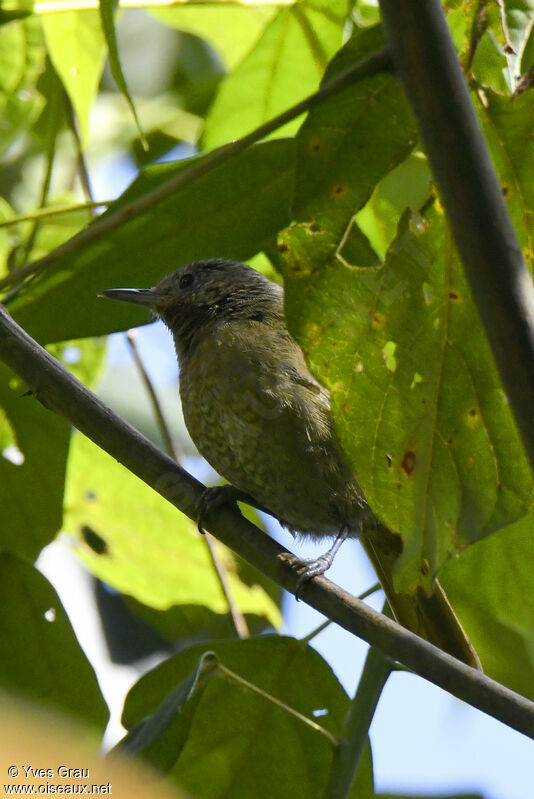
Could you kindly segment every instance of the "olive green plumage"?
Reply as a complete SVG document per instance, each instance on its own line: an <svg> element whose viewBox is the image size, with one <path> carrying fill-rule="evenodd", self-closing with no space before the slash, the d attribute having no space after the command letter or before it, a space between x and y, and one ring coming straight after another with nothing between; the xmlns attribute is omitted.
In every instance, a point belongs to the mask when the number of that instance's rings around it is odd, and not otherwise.
<svg viewBox="0 0 534 799"><path fill-rule="evenodd" d="M413 596L396 593L393 583L393 566L402 548L401 537L389 531L374 516L336 438L331 419L329 394L308 371L301 349L290 336L285 321L282 289L247 265L222 259L211 259L188 264L166 276L153 289L114 289L103 292L105 296L148 306L163 320L173 335L180 368L180 392L186 426L199 451L218 472L254 504L270 512L295 533L317 538L337 535L340 531L360 537L381 581L395 616L401 623L474 666L479 662L438 581L430 598L420 591Z"/></svg>
<svg viewBox="0 0 534 799"><path fill-rule="evenodd" d="M333 536L346 524L357 534L361 521L372 517L362 491L340 451L332 427L328 392L320 386L307 369L302 352L288 333L284 318L282 289L259 273L242 264L224 261L205 261L181 269L161 281L154 290L173 296L173 301L156 309L173 334L180 365L180 391L185 422L195 445L217 472L268 510L293 531L316 537Z"/></svg>

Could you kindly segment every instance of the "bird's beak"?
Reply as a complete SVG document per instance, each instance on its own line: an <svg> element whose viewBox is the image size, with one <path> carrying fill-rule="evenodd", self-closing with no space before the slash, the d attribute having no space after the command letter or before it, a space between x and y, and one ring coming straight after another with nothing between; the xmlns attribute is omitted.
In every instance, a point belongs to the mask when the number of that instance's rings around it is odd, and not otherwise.
<svg viewBox="0 0 534 799"><path fill-rule="evenodd" d="M168 297L152 289L118 288L101 291L98 296L122 301L147 307L152 308L162 304Z"/></svg>

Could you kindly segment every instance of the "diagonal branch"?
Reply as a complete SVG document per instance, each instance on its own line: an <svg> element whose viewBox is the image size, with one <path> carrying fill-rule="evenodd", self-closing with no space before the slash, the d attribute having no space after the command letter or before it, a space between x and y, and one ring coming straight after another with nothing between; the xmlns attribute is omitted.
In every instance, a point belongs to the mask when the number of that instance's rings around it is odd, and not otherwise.
<svg viewBox="0 0 534 799"><path fill-rule="evenodd" d="M92 224L42 258L13 271L0 280L0 289L19 283L27 277L41 271L59 258L76 252L128 221L147 212L168 197L209 172L224 162L328 98L358 81L381 72L391 71L391 64L389 56L385 50L381 50L364 59L333 78L316 92L257 128L245 136L209 153L186 169L156 188L134 201L113 212L112 207L108 214L98 219Z"/></svg>
<svg viewBox="0 0 534 799"><path fill-rule="evenodd" d="M419 125L422 137L474 298L531 464L534 468L534 287L523 257L470 97L439 0L379 0L388 43L396 71L403 84Z"/></svg>
<svg viewBox="0 0 534 799"><path fill-rule="evenodd" d="M196 519L196 506L205 487L108 408L12 320L4 307L0 306L0 359L22 378L39 401L51 410L67 418L73 425L192 519ZM394 660L398 660L416 673L529 737L534 738L534 703L459 661L372 609L322 576L300 587L299 595L314 608L347 630L362 638ZM294 594L299 574L290 566L291 557L276 542L245 519L235 508L222 507L208 514L206 522L213 534L266 575Z"/></svg>

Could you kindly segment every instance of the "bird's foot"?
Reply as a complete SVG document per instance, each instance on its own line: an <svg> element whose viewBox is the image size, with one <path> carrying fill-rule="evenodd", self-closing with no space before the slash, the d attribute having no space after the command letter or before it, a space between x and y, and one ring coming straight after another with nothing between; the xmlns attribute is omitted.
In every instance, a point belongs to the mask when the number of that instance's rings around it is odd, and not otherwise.
<svg viewBox="0 0 534 799"><path fill-rule="evenodd" d="M209 487L205 489L200 498L197 508L197 523L199 532L203 534L206 532L204 524L204 519L211 511L224 505L232 506L237 508L238 501L250 502L250 498L246 494L230 484L219 485L221 486Z"/></svg>
<svg viewBox="0 0 534 799"><path fill-rule="evenodd" d="M330 567L341 545L349 535L350 529L347 525L343 525L333 544L327 552L317 558L302 560L299 561L298 576L294 594L296 599L299 600L299 594L302 587L307 581L317 576L323 575Z"/></svg>

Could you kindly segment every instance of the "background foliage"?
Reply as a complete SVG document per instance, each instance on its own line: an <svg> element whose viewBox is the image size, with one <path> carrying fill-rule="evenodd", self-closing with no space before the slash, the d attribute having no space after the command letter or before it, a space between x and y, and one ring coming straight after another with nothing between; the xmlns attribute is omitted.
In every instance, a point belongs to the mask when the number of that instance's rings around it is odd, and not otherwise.
<svg viewBox="0 0 534 799"><path fill-rule="evenodd" d="M534 601L531 589L533 494L532 478L444 218L403 90L391 75L377 75L354 85L108 234L53 262L25 282L16 273L81 230L91 220L93 183L112 153L141 172L116 202L106 203L108 216L163 183L212 150L244 134L318 88L319 84L384 45L376 3L368 1L297 0L286 3L153 6L137 30L130 20L127 4L72 9L68 0L2 5L0 21L0 248L6 300L15 319L89 385L96 385L103 365L103 335L149 321L140 310L97 300L100 289L123 285L149 286L181 263L215 255L251 261L274 276L273 264L284 275L288 321L315 374L331 390L337 431L374 510L405 539L396 578L408 590L438 573L490 676L534 699ZM227 668L307 716L325 708L324 728L339 734L348 699L329 666L308 644L273 634L234 642L227 607L207 553L192 524L24 392L20 380L0 369L0 488L3 602L0 617L0 685L75 714L102 731L107 713L96 680L52 587L31 563L61 530L94 574L129 597L129 604L178 653L138 681L126 703L124 722L137 749L196 797L294 796L296 784L310 797L321 795L332 750L329 740L230 678ZM532 92L527 89L534 64L533 0L449 1L443 6L526 260L532 262L533 163ZM233 595L254 632L274 632L280 622L278 591L221 547ZM370 752L361 766L353 796L374 796ZM158 30L158 48L145 44L145 32Z"/></svg>

